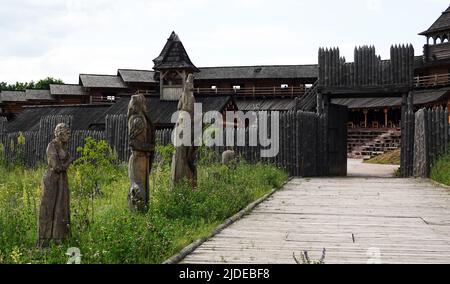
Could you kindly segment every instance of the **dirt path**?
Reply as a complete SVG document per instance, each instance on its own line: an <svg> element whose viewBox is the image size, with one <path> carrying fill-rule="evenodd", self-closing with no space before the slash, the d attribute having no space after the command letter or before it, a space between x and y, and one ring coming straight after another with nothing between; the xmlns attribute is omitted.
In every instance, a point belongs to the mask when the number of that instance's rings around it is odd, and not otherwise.
<svg viewBox="0 0 450 284"><path fill-rule="evenodd" d="M400 167L397 165L387 165L369 164L365 163L361 160L353 159L348 159L347 172L348 170L348 176L355 177L393 177L394 172Z"/></svg>

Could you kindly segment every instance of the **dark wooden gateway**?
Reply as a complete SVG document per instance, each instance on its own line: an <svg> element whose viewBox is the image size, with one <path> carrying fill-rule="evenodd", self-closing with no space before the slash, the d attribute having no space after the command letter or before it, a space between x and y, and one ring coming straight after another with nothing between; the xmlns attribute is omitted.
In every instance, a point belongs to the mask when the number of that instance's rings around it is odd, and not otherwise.
<svg viewBox="0 0 450 284"><path fill-rule="evenodd" d="M330 107L332 99L343 98L373 98L402 97L401 128L402 132L401 155L401 168L402 176L407 177L413 174L414 117L413 100L412 94L414 78L414 50L412 45L391 46L391 60L381 60L380 56L376 56L375 47L364 46L355 48L354 55L354 63L349 63L341 56L338 48L326 49L320 48L319 53L319 77L317 91L317 111L329 116L334 109ZM334 161L329 161L335 168Z"/></svg>

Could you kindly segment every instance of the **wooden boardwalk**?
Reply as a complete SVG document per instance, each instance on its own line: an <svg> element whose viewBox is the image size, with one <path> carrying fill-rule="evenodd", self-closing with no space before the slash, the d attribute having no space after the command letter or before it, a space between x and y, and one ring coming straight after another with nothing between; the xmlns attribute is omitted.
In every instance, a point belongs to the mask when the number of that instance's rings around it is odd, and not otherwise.
<svg viewBox="0 0 450 284"><path fill-rule="evenodd" d="M426 180L383 178L348 177L338 178L294 179L283 188L257 207L253 212L229 227L204 244L184 259L183 263L253 263L257 264L294 263L293 253L299 256L301 251L307 250L312 259L319 259L323 248L327 250L325 263L365 263L369 261L385 263L450 263L450 190L432 184Z"/></svg>

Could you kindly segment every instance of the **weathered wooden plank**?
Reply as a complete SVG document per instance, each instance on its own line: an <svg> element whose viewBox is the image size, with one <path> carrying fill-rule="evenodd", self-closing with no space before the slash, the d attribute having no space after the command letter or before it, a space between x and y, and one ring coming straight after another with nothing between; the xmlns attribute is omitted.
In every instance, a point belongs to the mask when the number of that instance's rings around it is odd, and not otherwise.
<svg viewBox="0 0 450 284"><path fill-rule="evenodd" d="M402 179L324 178L313 179L294 179L281 190L259 206L250 214L207 242L183 261L189 263L293 263L292 253L306 250L319 259L322 248L327 248L326 263L366 263L368 259L367 250L372 247L380 248L382 263L450 263L450 192L443 188L437 187L424 180ZM433 219L440 222L426 222Z"/></svg>

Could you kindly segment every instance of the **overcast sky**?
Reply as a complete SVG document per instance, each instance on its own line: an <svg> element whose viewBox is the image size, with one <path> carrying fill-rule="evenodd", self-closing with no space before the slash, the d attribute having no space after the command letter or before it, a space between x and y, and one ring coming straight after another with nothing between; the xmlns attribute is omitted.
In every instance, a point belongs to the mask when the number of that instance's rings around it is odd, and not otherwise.
<svg viewBox="0 0 450 284"><path fill-rule="evenodd" d="M425 39L417 34L427 29L450 4L447 0L339 0L226 0L221 1L193 0L40 0L0 0L0 80L9 82L37 80L49 76L63 79L67 83L78 83L78 73L116 74L118 68L141 69L152 69L154 58L158 56L172 30L177 32L193 62L197 67L212 66L290 64L308 64L317 63L317 48L339 46L348 61L353 60L353 48L357 45L375 45L379 54L388 59L390 45L397 43L413 43L416 54L420 56Z"/></svg>

